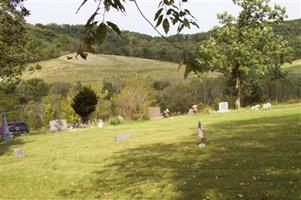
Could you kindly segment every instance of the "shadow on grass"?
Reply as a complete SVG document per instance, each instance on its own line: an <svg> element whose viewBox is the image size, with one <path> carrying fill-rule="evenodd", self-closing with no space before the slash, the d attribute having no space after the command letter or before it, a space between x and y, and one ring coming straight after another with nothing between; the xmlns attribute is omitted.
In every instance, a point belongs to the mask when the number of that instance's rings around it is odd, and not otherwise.
<svg viewBox="0 0 301 200"><path fill-rule="evenodd" d="M13 139L8 141L2 140L0 140L0 156L4 155L6 152L11 151L13 146L17 146L25 144L25 143L22 137L20 136L18 136Z"/></svg>
<svg viewBox="0 0 301 200"><path fill-rule="evenodd" d="M65 198L88 198L111 199L198 199L297 199L301 197L301 181L300 164L301 136L297 123L299 115L288 115L281 117L270 117L241 121L231 121L224 123L211 124L207 127L209 144L206 148L201 149L197 146L198 140L195 134L185 140L170 144L156 144L143 146L118 152L110 164L103 166L98 170L92 171L88 177L83 177L82 182L60 191L60 195Z"/></svg>

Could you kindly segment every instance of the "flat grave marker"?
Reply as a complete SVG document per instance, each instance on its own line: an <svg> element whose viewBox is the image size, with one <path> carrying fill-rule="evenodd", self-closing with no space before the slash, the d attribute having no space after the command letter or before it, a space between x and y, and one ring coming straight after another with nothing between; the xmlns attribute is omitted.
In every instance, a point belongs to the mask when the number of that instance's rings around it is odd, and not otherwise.
<svg viewBox="0 0 301 200"><path fill-rule="evenodd" d="M131 135L128 133L119 133L121 134L117 134L115 137L115 140L116 142L127 141L130 139Z"/></svg>
<svg viewBox="0 0 301 200"><path fill-rule="evenodd" d="M25 153L23 149L21 148L17 148L19 149L15 149L14 152L15 156L18 158L23 158L25 155Z"/></svg>

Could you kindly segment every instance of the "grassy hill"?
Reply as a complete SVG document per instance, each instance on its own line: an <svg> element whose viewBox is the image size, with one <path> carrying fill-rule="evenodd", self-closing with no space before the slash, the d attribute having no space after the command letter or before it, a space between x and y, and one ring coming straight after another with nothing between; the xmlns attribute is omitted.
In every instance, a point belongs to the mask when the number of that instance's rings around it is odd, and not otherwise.
<svg viewBox="0 0 301 200"><path fill-rule="evenodd" d="M54 134L45 134L28 135L6 142L0 141L0 199L7 199L149 199L171 199L175 200L192 199L301 199L301 169L300 104L273 106L272 110L265 110L253 111L249 109L244 109L227 113L215 113L210 115L188 116L181 116L155 121L129 123L118 126L107 126L103 129L92 128ZM205 124L208 146L202 149L198 148L199 140L196 134L196 125L199 120ZM130 141L115 143L114 138L117 133L131 133ZM25 152L25 158L16 158L13 153L15 148L22 148Z"/></svg>
<svg viewBox="0 0 301 200"><path fill-rule="evenodd" d="M88 59L84 60L79 57L79 59L66 60L66 56L39 62L42 68L41 70L38 70L33 73L25 73L22 78L26 80L33 78L40 78L49 83L60 82L64 82L73 83L77 81L80 81L84 83L92 83L98 82L105 78L110 79L117 77L125 77L135 73L145 76L149 76L155 80L182 81L184 80L183 75L185 69L178 70L178 64L170 62L139 58L122 56L96 54L89 54ZM289 73L289 76L296 78L301 77L301 59L295 61L291 64L284 64L283 69ZM68 54L68 56L74 56L74 54Z"/></svg>
<svg viewBox="0 0 301 200"><path fill-rule="evenodd" d="M290 64L285 64L283 67L284 70L288 72L290 76L299 77L300 79L301 75L301 59L299 59L294 61Z"/></svg>
<svg viewBox="0 0 301 200"><path fill-rule="evenodd" d="M156 80L163 80L161 79L172 81L179 80L183 80L183 70L178 71L178 66L176 63L146 59L121 56L105 55L97 55L89 54L88 58L86 61L80 58L79 59L67 60L65 55L64 56L46 61L39 62L43 69L37 71L33 74L25 73L23 79L38 78L44 79L47 83L60 82L70 82L70 83L78 81L85 82L98 82L104 78L113 78L118 76L123 77L136 73L145 76L149 76ZM74 56L74 53L69 55Z"/></svg>

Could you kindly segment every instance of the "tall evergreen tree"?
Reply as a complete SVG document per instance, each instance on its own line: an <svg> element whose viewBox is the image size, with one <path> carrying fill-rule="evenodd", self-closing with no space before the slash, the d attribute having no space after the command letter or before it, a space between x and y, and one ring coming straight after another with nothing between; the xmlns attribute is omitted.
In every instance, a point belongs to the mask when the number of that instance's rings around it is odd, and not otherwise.
<svg viewBox="0 0 301 200"><path fill-rule="evenodd" d="M95 111L97 103L98 103L98 98L95 92L89 87L85 87L87 86L83 87L73 99L72 105L71 105L74 110L81 118L83 122L83 123L87 123L91 114Z"/></svg>

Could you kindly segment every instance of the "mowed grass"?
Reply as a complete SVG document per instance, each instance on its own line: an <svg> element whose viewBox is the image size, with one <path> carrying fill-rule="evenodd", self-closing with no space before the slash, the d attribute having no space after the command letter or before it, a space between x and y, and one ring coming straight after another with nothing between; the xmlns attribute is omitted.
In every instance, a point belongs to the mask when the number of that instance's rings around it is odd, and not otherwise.
<svg viewBox="0 0 301 200"><path fill-rule="evenodd" d="M126 77L135 74L139 74L143 76L148 76L156 80L166 80L170 81L183 80L183 69L178 71L178 66L176 63L131 57L99 54L100 55L89 54L87 60L82 60L79 55L77 60L75 59L71 60L67 60L65 56L58 58L40 62L38 63L42 68L41 70L37 70L33 73L28 72L23 75L22 79L40 78L49 83L60 82L66 82L73 83L77 81L85 82L89 83L98 82L105 78L108 79L118 77ZM69 56L74 56L74 54L69 54Z"/></svg>
<svg viewBox="0 0 301 200"><path fill-rule="evenodd" d="M118 126L108 126L103 129L92 128L79 130L72 132L35 134L18 137L12 141L0 143L0 199L129 199L170 199L174 200L187 199L294 199L301 199L301 118L301 104L295 104L274 106L271 110L254 111L247 109L225 113L216 113L209 115L171 117L164 120L126 123ZM196 133L196 125L199 120L205 124L208 146L202 149L198 148L199 140ZM115 143L114 138L117 133L131 133L130 141ZM14 148L23 148L26 154L24 158L16 158L13 152Z"/></svg>

